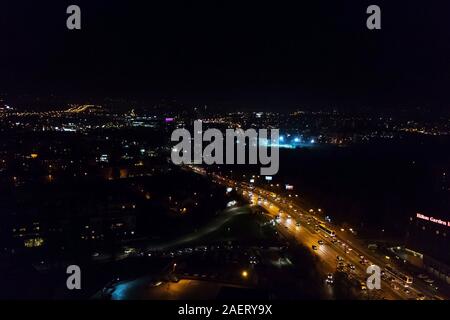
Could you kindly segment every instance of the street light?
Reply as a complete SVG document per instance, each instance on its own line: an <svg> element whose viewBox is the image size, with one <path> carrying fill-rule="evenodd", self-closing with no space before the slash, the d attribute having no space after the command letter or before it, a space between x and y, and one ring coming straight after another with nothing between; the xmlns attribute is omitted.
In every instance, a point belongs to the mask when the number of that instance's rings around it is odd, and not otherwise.
<svg viewBox="0 0 450 320"><path fill-rule="evenodd" d="M248 277L248 273L245 269L244 272L243 270L241 274L243 278L247 278Z"/></svg>

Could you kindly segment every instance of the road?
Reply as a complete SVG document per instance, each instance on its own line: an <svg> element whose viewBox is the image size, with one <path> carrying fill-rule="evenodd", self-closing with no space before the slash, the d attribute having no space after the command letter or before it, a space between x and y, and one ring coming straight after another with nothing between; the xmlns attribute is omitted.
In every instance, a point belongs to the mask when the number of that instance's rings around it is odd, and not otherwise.
<svg viewBox="0 0 450 320"><path fill-rule="evenodd" d="M387 262L366 248L352 237L342 232L336 230L334 238L315 226L326 222L321 221L313 214L290 198L275 194L261 188L252 186L246 183L236 181L217 175L213 175L213 181L228 187L232 187L254 204L263 207L275 221L278 216L276 226L278 231L283 235L294 239L317 255L322 263L321 269L325 273L334 273L338 266L337 256L343 257L343 265L342 269L360 288L360 293L363 298L392 300L425 298L432 299L430 295L417 285L407 284L395 274L386 274L382 279L380 290L366 290L363 285L369 275L366 272L368 266L374 264L379 266L383 269ZM320 240L324 241L322 245L318 244ZM316 245L316 251L312 248Z"/></svg>

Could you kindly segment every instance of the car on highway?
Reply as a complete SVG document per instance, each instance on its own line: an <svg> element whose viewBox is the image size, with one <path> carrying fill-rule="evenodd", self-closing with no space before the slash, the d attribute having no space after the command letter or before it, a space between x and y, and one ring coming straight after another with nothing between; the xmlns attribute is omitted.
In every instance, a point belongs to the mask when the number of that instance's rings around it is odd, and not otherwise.
<svg viewBox="0 0 450 320"><path fill-rule="evenodd" d="M429 284L432 289L436 291L440 289L439 288L437 285L433 284Z"/></svg>
<svg viewBox="0 0 450 320"><path fill-rule="evenodd" d="M367 290L367 287L365 282L362 281L360 282L361 290L365 291L363 290Z"/></svg>
<svg viewBox="0 0 450 320"><path fill-rule="evenodd" d="M314 250L318 250L318 247L316 245L312 245L312 249Z"/></svg>
<svg viewBox="0 0 450 320"><path fill-rule="evenodd" d="M330 273L327 275L326 282L328 284L333 284L334 282L333 275L334 274Z"/></svg>
<svg viewBox="0 0 450 320"><path fill-rule="evenodd" d="M257 257L255 256L250 256L249 261L250 264L258 264L258 262L259 262Z"/></svg>
<svg viewBox="0 0 450 320"><path fill-rule="evenodd" d="M393 284L392 282L392 288L397 291L401 288L394 282Z"/></svg>
<svg viewBox="0 0 450 320"><path fill-rule="evenodd" d="M336 258L338 261L343 261L344 259L344 258L338 255Z"/></svg>
<svg viewBox="0 0 450 320"><path fill-rule="evenodd" d="M163 282L158 280L153 280L151 281L146 285L150 288L156 287L160 286Z"/></svg>
<svg viewBox="0 0 450 320"><path fill-rule="evenodd" d="M196 246L194 250L198 252L198 251L202 251L205 252L209 249L205 246Z"/></svg>
<svg viewBox="0 0 450 320"><path fill-rule="evenodd" d="M318 240L318 244L320 245L324 245L324 241L322 240Z"/></svg>

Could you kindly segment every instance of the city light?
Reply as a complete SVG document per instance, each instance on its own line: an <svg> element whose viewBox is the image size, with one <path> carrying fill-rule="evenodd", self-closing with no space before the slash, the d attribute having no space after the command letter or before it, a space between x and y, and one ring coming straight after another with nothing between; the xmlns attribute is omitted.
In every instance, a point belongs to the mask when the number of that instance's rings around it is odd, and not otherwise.
<svg viewBox="0 0 450 320"><path fill-rule="evenodd" d="M343 313L336 305L318 306L298 301L335 300L450 300L450 96L448 92L450 46L440 40L450 39L450 28L437 28L448 14L447 7L409 3L407 10L395 1L354 7L296 0L299 8L273 3L206 5L134 3L124 1L104 9L82 0L78 19L62 4L54 8L40 1L38 11L22 12L31 5L11 4L6 11L6 37L2 37L0 89L0 240L1 300L33 299L140 300L168 300L188 303L157 304L167 309L185 305L183 318L215 318L232 309L243 318L258 314L257 306L273 306L273 314L281 312L276 300L292 300L294 317L366 317L351 306ZM147 316L176 314L177 310L147 310ZM242 299L250 301L220 304L216 300ZM76 19L83 31L69 28ZM419 20L420 33L412 26ZM386 318L390 313L379 307ZM372 289L369 279L378 285Z"/></svg>
<svg viewBox="0 0 450 320"><path fill-rule="evenodd" d="M227 207L232 207L236 205L237 203L237 201L235 200L233 200L227 203Z"/></svg>

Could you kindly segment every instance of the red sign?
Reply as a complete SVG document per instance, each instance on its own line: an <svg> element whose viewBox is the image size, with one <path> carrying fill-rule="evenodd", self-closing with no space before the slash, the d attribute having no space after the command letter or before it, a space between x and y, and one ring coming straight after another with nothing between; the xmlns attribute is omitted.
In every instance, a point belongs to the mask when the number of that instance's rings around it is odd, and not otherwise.
<svg viewBox="0 0 450 320"><path fill-rule="evenodd" d="M450 227L450 221L446 221L432 217L426 216L422 214L418 213L416 215L417 218L428 221L438 224L443 225L449 227Z"/></svg>

